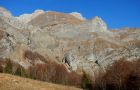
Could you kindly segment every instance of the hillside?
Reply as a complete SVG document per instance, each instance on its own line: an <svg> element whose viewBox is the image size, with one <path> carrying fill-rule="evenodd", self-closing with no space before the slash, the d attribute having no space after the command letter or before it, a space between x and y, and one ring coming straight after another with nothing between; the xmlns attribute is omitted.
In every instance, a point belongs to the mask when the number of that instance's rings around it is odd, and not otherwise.
<svg viewBox="0 0 140 90"><path fill-rule="evenodd" d="M79 13L66 13L51 11L36 10L30 14L24 14L17 17L13 16L9 11L1 7L0 8L0 71L5 73L9 73L21 76L26 76L27 73L32 79L36 79L49 82L57 83L65 85L69 85L78 86L82 88L91 88L93 84L89 78L95 81L97 77L100 72L105 73L108 67L112 66L115 62L119 60L130 61L129 63L133 63L134 60L139 61L140 59L140 28L128 28L114 29L110 30L107 25L107 24L103 19L98 16L96 16L89 20L85 18ZM131 79L131 75L126 75L126 77L130 77ZM138 78L139 83L139 75L136 74ZM137 68L136 64L133 65ZM11 62L9 66L9 62Z"/></svg>
<svg viewBox="0 0 140 90"><path fill-rule="evenodd" d="M20 77L7 74L1 74L0 72L0 90L82 90L74 87L66 86L64 86L55 84L44 82L34 80L25 78L22 78Z"/></svg>
<svg viewBox="0 0 140 90"><path fill-rule="evenodd" d="M0 8L0 56L1 60L5 60L5 58L8 58L24 67L26 69L33 65L46 63L49 61L55 61L60 64L65 64L70 71L84 71L94 77L93 73L99 70L97 69L104 69L115 61L121 58L126 58L129 60L137 59L140 58L140 50L139 46L140 38L140 28L123 28L119 30L109 30L106 23L99 17L97 16L90 20L82 19L78 19L83 17L81 14L76 15L76 16L70 13L63 13L51 11L36 10L31 14L24 14L18 17L14 17L9 11L3 8Z"/></svg>

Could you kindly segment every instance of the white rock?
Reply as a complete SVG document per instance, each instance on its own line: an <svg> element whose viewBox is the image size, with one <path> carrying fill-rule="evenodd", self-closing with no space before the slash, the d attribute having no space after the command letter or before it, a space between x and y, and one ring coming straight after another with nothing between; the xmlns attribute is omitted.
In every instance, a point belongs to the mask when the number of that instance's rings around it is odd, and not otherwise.
<svg viewBox="0 0 140 90"><path fill-rule="evenodd" d="M45 11L41 10L36 10L31 14L25 14L21 15L18 17L16 17L17 19L24 23L28 23L30 21L34 18L43 13L45 13Z"/></svg>
<svg viewBox="0 0 140 90"><path fill-rule="evenodd" d="M92 24L92 30L95 31L95 30L98 31L103 31L101 32L107 31L107 27L106 23L99 17L97 16L95 17L91 20Z"/></svg>
<svg viewBox="0 0 140 90"><path fill-rule="evenodd" d="M11 17L12 16L10 12L11 11L9 11L2 7L0 7L0 14L6 17Z"/></svg>
<svg viewBox="0 0 140 90"><path fill-rule="evenodd" d="M83 14L76 12L71 12L70 15L72 15L81 20L86 20L86 18L81 15Z"/></svg>

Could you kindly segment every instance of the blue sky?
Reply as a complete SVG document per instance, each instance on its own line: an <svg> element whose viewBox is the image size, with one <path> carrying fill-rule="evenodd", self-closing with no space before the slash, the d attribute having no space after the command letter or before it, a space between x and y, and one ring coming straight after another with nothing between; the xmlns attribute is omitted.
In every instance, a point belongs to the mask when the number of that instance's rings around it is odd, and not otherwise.
<svg viewBox="0 0 140 90"><path fill-rule="evenodd" d="M89 19L93 18L94 16L98 16L102 18L108 25L109 28L114 28L131 27L139 27L140 29L140 0L0 0L0 6L1 6L9 10L15 16L17 16L24 13L31 13L35 10L37 9L50 10L55 11L68 13L71 12L79 12L83 14L83 16Z"/></svg>

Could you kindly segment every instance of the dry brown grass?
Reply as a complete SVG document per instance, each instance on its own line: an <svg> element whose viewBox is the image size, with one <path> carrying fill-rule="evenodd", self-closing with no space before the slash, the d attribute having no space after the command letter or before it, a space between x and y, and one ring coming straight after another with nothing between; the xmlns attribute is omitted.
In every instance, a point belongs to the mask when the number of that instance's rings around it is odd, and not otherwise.
<svg viewBox="0 0 140 90"><path fill-rule="evenodd" d="M22 78L20 77L7 74L1 74L0 72L0 90L82 90L74 87L66 86L64 86L55 84L44 82L34 80L25 78Z"/></svg>

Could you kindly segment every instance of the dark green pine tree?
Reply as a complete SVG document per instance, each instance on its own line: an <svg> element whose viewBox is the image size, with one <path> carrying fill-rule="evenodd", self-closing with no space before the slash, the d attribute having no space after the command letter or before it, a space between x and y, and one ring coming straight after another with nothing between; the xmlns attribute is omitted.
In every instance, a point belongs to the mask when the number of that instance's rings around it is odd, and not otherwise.
<svg viewBox="0 0 140 90"><path fill-rule="evenodd" d="M13 74L12 67L12 62L9 60L8 60L5 68L4 69L5 74L6 73Z"/></svg>
<svg viewBox="0 0 140 90"><path fill-rule="evenodd" d="M92 85L90 77L84 72L83 73L83 74L81 86L83 89L90 89L88 90L92 89Z"/></svg>
<svg viewBox="0 0 140 90"><path fill-rule="evenodd" d="M16 75L24 77L27 77L27 74L25 69L21 66L19 66L16 71L15 74Z"/></svg>

